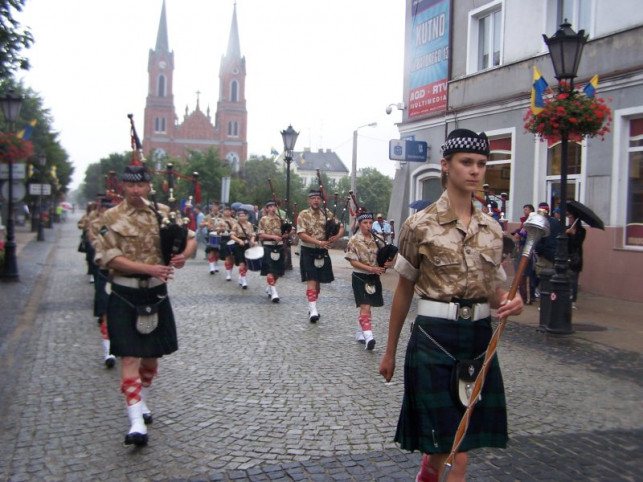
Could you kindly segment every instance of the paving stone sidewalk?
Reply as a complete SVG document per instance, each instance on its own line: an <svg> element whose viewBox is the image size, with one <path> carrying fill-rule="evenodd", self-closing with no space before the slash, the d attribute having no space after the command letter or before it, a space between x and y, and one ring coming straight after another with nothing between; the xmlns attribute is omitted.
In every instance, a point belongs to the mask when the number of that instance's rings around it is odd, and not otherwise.
<svg viewBox="0 0 643 482"><path fill-rule="evenodd" d="M169 289L179 328L179 352L161 360L159 375L153 386L151 404L155 414L148 447L136 450L120 445L128 427L117 369L107 371L102 363L99 331L91 312L93 286L87 283L82 255L76 252L78 233L72 221L48 231L47 243L30 242L20 252L21 283L1 285L3 321L0 331L0 392L3 410L0 419L0 480L22 481L113 480L150 481L181 480L414 480L421 456L400 451L392 442L401 400L403 355L408 333L405 329L398 354L398 374L386 385L376 371L386 342L386 307L375 310L376 349L369 353L353 341L356 319L349 278L341 276L332 284L323 286L319 304L322 317L317 325L308 324L304 291L295 269L278 283L282 303L270 303L264 291L264 279L250 272L248 290L242 290L235 281L226 283L221 273L210 277L202 253L177 274ZM608 350L579 339L544 337L529 327L510 321L499 349L509 404L510 446L505 450L482 450L471 453L468 480L640 480L643 465L642 368L639 353ZM332 261L339 267L342 253L334 252ZM385 303L390 306L391 292L385 293Z"/></svg>

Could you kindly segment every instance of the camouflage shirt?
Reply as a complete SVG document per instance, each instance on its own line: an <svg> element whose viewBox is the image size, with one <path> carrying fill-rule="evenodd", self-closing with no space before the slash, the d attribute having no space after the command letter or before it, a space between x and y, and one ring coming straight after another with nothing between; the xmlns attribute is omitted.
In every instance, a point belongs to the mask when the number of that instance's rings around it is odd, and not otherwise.
<svg viewBox="0 0 643 482"><path fill-rule="evenodd" d="M218 233L222 234L227 232L229 234L233 232L233 228L237 222L234 218L230 217L226 218L222 217L217 219L216 229Z"/></svg>
<svg viewBox="0 0 643 482"><path fill-rule="evenodd" d="M146 207L137 210L124 199L120 204L106 211L102 218L103 222L99 232L99 237L103 247L102 266L107 266L109 262L118 256L123 256L131 260L147 264L163 264L161 249L158 218L152 210ZM158 203L158 211L164 215L169 215L169 207ZM196 234L192 231L188 231L188 238L193 238ZM112 270L114 275L126 275L122 273ZM180 217L176 222L181 223Z"/></svg>
<svg viewBox="0 0 643 482"><path fill-rule="evenodd" d="M297 221L297 234L301 233L305 233L320 241L326 241L326 224L327 220L335 219L331 212L327 212L327 217L325 217L322 209L315 210L311 208L307 208L299 213ZM301 242L303 246L308 246L308 243Z"/></svg>
<svg viewBox="0 0 643 482"><path fill-rule="evenodd" d="M376 267L377 265L377 259L378 245L371 234L364 236L360 230L356 234L351 237L348 243L345 259L349 260L356 260L369 266ZM357 272L362 270L354 268Z"/></svg>
<svg viewBox="0 0 643 482"><path fill-rule="evenodd" d="M248 238L249 241L250 237L254 234L254 229L252 224L248 221L242 221L237 220L233 226L231 233L232 234L239 238L244 239Z"/></svg>
<svg viewBox="0 0 643 482"><path fill-rule="evenodd" d="M281 221L276 215L272 216L268 215L263 215L260 220L258 227L258 234L267 234L281 236Z"/></svg>
<svg viewBox="0 0 643 482"><path fill-rule="evenodd" d="M467 230L451 208L448 196L445 191L438 201L407 219L403 225L398 243L399 251L395 267L401 276L415 282L415 290L419 295L442 301L449 301L453 298L469 299L494 297L495 291L507 278L501 265L502 257L502 230L495 220L473 207L471 221Z"/></svg>

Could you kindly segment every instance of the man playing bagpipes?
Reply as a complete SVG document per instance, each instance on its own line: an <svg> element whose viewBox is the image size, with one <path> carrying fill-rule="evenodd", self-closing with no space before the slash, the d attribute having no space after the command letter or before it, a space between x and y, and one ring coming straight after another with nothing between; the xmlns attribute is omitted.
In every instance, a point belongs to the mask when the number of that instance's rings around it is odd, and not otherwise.
<svg viewBox="0 0 643 482"><path fill-rule="evenodd" d="M379 266L377 260L378 244L372 232L373 222L373 213L361 212L357 217L358 231L349 241L345 257L350 263L354 270L352 276L352 285L356 305L359 309L358 326L356 334L356 342L365 343L366 350L373 350L375 342L372 332L371 324L372 318L371 307L383 307L382 285L379 276L384 273L387 268L392 268L395 260L387 260L383 266Z"/></svg>
<svg viewBox="0 0 643 482"><path fill-rule="evenodd" d="M121 358L121 391L125 395L131 427L125 438L124 445L146 445L148 440L146 423L151 423L151 412L147 406L149 389L158 367L158 358L172 353L178 349L175 321L167 290L167 282L173 278L174 270L182 268L196 248L195 232L189 231L182 251L175 254L169 254L162 252L161 227L157 214L170 212L167 206L157 205L154 210L150 208L147 197L151 190L149 173L143 164L127 166L122 177L124 198L121 203L105 212L100 237L103 249L101 264L110 270L112 284L107 313L108 329L112 354Z"/></svg>
<svg viewBox="0 0 643 482"><path fill-rule="evenodd" d="M344 235L344 226L336 220L332 214L328 212L322 202L323 196L323 190L310 190L308 196L309 208L301 211L298 216L297 223L297 233L301 242L300 257L300 272L302 281L307 283L306 294L309 305L309 319L310 323L316 323L320 317L316 304L320 291L320 283L331 283L334 279L331 260L328 251L334 242Z"/></svg>
<svg viewBox="0 0 643 482"><path fill-rule="evenodd" d="M282 234L282 219L276 214L277 204L272 200L265 203L264 214L260 219L258 227L258 236L264 248L264 254L262 262L260 275L266 276L267 284L266 292L273 303L279 303L279 298L276 287L277 279L285 274L284 235L288 236L287 232Z"/></svg>

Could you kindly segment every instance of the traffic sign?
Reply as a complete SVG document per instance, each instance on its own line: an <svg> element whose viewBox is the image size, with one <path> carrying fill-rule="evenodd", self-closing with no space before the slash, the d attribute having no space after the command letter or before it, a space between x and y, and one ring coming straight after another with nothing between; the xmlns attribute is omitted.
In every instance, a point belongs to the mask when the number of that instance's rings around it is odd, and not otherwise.
<svg viewBox="0 0 643 482"><path fill-rule="evenodd" d="M18 202L24 198L26 191L23 181L13 181L12 186L12 202ZM4 199L8 201L9 195L9 182L4 182L0 191Z"/></svg>
<svg viewBox="0 0 643 482"><path fill-rule="evenodd" d="M12 167L12 178L15 180L24 180L26 173L26 163L14 163ZM0 163L0 179L9 179L9 163Z"/></svg>
<svg viewBox="0 0 643 482"><path fill-rule="evenodd" d="M399 161L424 162L428 159L428 144L423 141L401 140L393 139L389 143L389 159Z"/></svg>
<svg viewBox="0 0 643 482"><path fill-rule="evenodd" d="M51 195L51 184L29 183L29 194L36 196L40 195L47 196Z"/></svg>

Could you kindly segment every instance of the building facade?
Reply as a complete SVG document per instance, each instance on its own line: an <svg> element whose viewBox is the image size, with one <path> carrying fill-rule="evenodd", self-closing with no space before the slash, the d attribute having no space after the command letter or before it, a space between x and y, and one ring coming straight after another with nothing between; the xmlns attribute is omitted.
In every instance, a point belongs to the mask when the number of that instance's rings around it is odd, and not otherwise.
<svg viewBox="0 0 643 482"><path fill-rule="evenodd" d="M221 59L219 73L219 97L213 120L209 106L204 113L201 109L198 96L195 110L188 114L187 106L181 123L175 109L173 92L174 52L170 50L169 45L165 2L163 1L155 48L150 50L148 60L148 93L145 107L143 149L153 162L160 163L166 157L185 159L190 150L203 151L214 148L219 150L219 155L230 163L237 172L247 158L247 116L245 90L246 69L245 60L241 55L235 3L226 54Z"/></svg>
<svg viewBox="0 0 643 482"><path fill-rule="evenodd" d="M554 207L559 203L561 143L543 142L524 130L525 116L529 108L534 66L538 69L554 90L558 87L543 35L552 36L566 18L576 32L583 29L589 37L581 58L576 85L582 87L595 75L599 75L598 96L608 99L613 117L611 132L604 138L592 138L570 142L567 198L582 202L598 214L605 223L605 230L589 229L584 245L584 268L580 280L583 291L627 300L643 301L643 291L637 281L643 266L643 55L643 13L636 0L620 0L617 9L611 0L541 0L530 2L518 0L407 0L404 87L405 108L399 129L401 138L428 142L430 159L423 163L399 163L388 218L402 221L415 211L407 206L416 199L436 200L440 193L440 147L449 131L459 127L486 132L490 139L492 154L484 181L495 194L506 193L505 215L510 221L510 230L517 225L524 205L546 201Z"/></svg>

